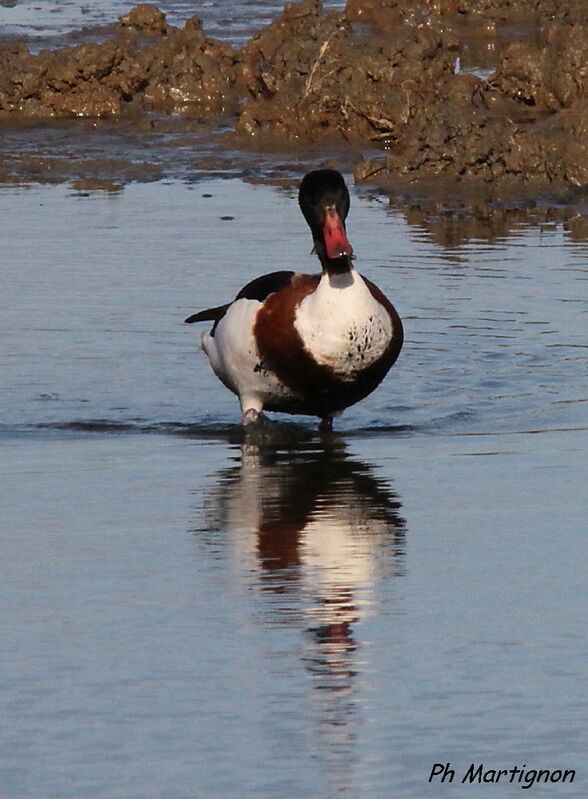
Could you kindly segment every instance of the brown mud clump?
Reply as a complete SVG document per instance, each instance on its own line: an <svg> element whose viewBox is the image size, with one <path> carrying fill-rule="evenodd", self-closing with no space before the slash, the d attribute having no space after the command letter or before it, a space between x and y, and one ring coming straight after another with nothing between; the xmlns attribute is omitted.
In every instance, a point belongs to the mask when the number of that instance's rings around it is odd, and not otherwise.
<svg viewBox="0 0 588 799"><path fill-rule="evenodd" d="M158 7L141 3L120 19L115 36L107 41L33 54L22 44L0 46L0 119L95 118L135 117L152 113L181 115L185 119L222 118L233 123L239 141L273 146L274 141L292 144L350 142L368 151L355 169L355 178L393 185L401 189L452 185L459 191L475 187L488 194L558 194L588 186L588 3L584 0L348 0L345 11L325 13L319 0L288 3L281 14L237 52L229 44L207 37L197 16L188 20L182 29L169 25Z"/></svg>
<svg viewBox="0 0 588 799"><path fill-rule="evenodd" d="M494 194L535 194L542 191L560 194L588 185L588 150L585 137L588 112L588 4L574 0L452 0L443 4L434 0L422 0L411 7L399 0L349 0L348 7L356 18L390 28L420 24L427 6L432 24L443 35L460 33L459 55L465 55L472 36L486 37L498 60L491 74L458 73L459 61L455 63L455 73L432 89L429 104L415 104L404 128L388 141L388 155L384 158L370 158L355 167L356 180L396 181L399 186L446 184L449 180L458 188ZM500 22L526 21L523 37L515 37L507 27L501 34ZM454 15L456 11L464 18L459 23Z"/></svg>
<svg viewBox="0 0 588 799"><path fill-rule="evenodd" d="M165 34L167 31L166 16L156 6L149 4L139 4L132 9L128 14L120 18L120 24L130 27L148 34Z"/></svg>
<svg viewBox="0 0 588 799"><path fill-rule="evenodd" d="M59 50L31 54L23 44L0 46L0 118L10 114L19 114L26 118L93 117L119 116L130 110L167 112L188 111L201 115L222 113L232 98L234 52L229 45L206 37L197 17L189 19L182 30L167 26L164 15L152 6L140 5L121 20L120 34L114 39L98 44L85 44Z"/></svg>
<svg viewBox="0 0 588 799"><path fill-rule="evenodd" d="M263 32L251 40L239 56L240 82L252 99L244 105L236 129L242 133L279 135L311 141L336 135L358 139L378 139L383 135L392 135L407 123L415 105L427 102L428 87L440 84L451 71L456 56L445 48L439 35L428 29L412 29L384 36L358 37L344 13L323 14L319 3L314 0L305 0L301 3L286 6L284 13Z"/></svg>

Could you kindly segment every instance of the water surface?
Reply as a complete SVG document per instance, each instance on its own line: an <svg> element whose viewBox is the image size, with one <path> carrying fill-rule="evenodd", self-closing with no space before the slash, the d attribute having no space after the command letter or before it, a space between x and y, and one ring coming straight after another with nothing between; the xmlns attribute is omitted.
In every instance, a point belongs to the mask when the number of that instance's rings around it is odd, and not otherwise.
<svg viewBox="0 0 588 799"><path fill-rule="evenodd" d="M279 268L317 269L293 188L213 178L190 182L162 181L105 191L36 185L1 187L0 414L3 636L0 767L7 799L164 799L352 796L367 799L448 795L513 797L521 788L510 784L429 786L432 764L450 761L460 776L473 761L495 768L577 769L574 784L533 787L539 796L586 796L586 510L588 248L577 227L505 210L471 220L354 194L348 229L359 267L390 296L405 321L406 347L380 390L341 417L333 436L319 437L312 420L281 418L262 434L244 436L238 428L238 403L215 379L198 347L198 331L182 322L191 311L228 300L250 277Z"/></svg>

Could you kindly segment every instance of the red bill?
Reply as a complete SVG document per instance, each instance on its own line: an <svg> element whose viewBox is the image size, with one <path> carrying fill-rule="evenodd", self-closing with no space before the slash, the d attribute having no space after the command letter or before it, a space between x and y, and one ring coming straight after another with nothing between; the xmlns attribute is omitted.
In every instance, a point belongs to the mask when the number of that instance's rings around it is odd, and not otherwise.
<svg viewBox="0 0 588 799"><path fill-rule="evenodd" d="M349 257L353 254L353 250L347 238L343 223L339 215L335 209L331 208L326 210L325 219L323 229L327 255L328 258L332 259L344 257Z"/></svg>

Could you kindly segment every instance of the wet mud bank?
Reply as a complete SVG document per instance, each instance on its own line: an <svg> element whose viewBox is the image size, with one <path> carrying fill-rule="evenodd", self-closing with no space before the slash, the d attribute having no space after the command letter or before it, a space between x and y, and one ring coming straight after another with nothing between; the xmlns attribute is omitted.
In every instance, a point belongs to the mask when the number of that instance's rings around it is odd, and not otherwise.
<svg viewBox="0 0 588 799"><path fill-rule="evenodd" d="M239 49L207 36L198 17L189 18L181 28L170 25L156 6L141 4L122 17L108 40L31 54L22 42L0 46L0 131L71 120L90 120L96 129L114 125L138 135L166 131L168 147L173 147L170 131L176 127L178 147L186 147L202 134L222 149L266 151L314 147L316 152L347 148L348 164L358 183L373 183L393 193L466 193L483 199L545 197L574 200L584 197L588 179L588 7L583 0L350 0L343 11L325 12L318 0L287 4L281 14ZM23 171L23 154L5 152L0 155L0 180ZM43 174L43 152L27 152L24 172ZM123 181L141 170L131 157L127 166L120 160ZM163 164L148 164L148 179L166 172ZM92 158L85 158L83 173L92 177Z"/></svg>

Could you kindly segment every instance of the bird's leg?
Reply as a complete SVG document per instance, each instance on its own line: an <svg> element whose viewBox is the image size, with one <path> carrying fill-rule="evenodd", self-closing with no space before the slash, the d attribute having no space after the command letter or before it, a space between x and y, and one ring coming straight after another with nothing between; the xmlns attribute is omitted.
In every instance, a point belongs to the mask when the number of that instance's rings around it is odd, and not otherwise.
<svg viewBox="0 0 588 799"><path fill-rule="evenodd" d="M249 408L243 413L242 418L242 425L247 426L256 423L262 419L262 414L257 410L253 408Z"/></svg>
<svg viewBox="0 0 588 799"><path fill-rule="evenodd" d="M331 432L333 428L333 416L326 416L322 417L318 428L320 432Z"/></svg>

